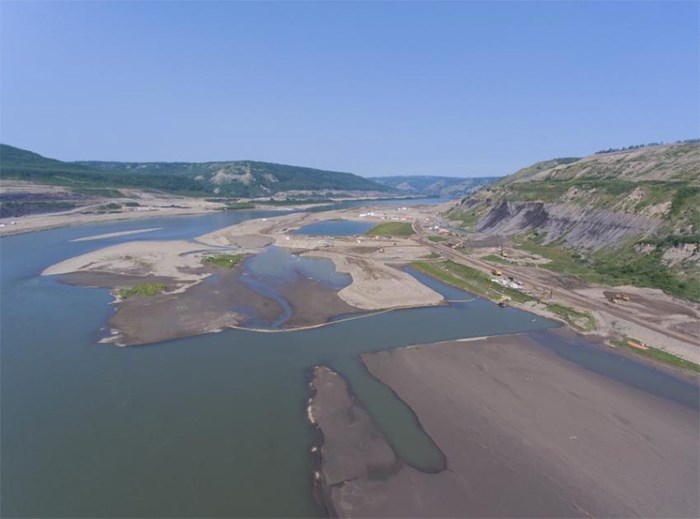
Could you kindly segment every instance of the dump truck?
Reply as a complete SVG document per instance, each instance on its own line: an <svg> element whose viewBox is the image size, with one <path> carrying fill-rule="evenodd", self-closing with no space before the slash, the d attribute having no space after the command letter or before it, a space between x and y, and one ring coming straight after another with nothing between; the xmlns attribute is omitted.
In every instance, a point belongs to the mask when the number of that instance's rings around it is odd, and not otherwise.
<svg viewBox="0 0 700 519"><path fill-rule="evenodd" d="M616 293L610 298L610 302L614 303L621 300L622 301L629 301L629 296L623 293Z"/></svg>

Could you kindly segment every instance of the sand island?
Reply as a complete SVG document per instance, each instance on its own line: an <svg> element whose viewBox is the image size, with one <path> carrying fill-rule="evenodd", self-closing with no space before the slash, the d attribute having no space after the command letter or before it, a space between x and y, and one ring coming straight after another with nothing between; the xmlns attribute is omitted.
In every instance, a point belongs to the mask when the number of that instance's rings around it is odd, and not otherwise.
<svg viewBox="0 0 700 519"><path fill-rule="evenodd" d="M528 333L412 346L360 355L362 366L411 408L417 425L434 441L445 462L437 472L412 467L400 454L341 374L319 364L310 373L309 421L322 433L323 442L314 449L318 469L313 476L320 500L330 515L344 517L475 517L694 516L698 511L697 403L670 401L564 359L542 345L543 338ZM298 213L247 221L185 241L136 241L100 249L56 264L43 271L64 283L113 289L115 309L105 341L128 347L237 327L272 333L321 326L339 319L355 319L373 313L404 308L447 305L451 302L406 270L408 266L501 303L559 319L600 344L614 315L638 336L658 337L662 325L672 326L662 346L690 358L698 354L693 336L672 335L677 323L696 320L697 310L641 289L628 289L637 308L626 317L616 309L603 309L593 300L604 287L572 290L557 286L559 300L577 304L581 311L562 319L543 298L532 297L551 283L511 268L526 283L487 278L491 266L463 250L487 252L502 246L483 236L460 241L443 237L439 212L431 206L407 208L349 209L320 213ZM355 223L370 231L351 233L303 234L309 225L332 227L333 222ZM663 307L667 319L640 325L645 313ZM551 340L575 341L574 331L545 332ZM692 375L682 374L687 383L697 383Z"/></svg>
<svg viewBox="0 0 700 519"><path fill-rule="evenodd" d="M190 241L135 241L104 248L56 264L44 270L43 275L55 275L59 281L82 286L107 287L114 291L116 310L109 323L112 330L105 340L122 345L144 344L236 327L263 329L288 329L319 325L339 316L402 308L443 304L443 297L402 270L403 265L432 256L429 248L407 237L389 235L311 236L293 232L307 225L342 218L349 218L381 224L381 217L359 219L357 210L319 213L300 213L248 221L200 236ZM284 273L266 271L265 263L270 263ZM341 281L325 279L329 276L341 277Z"/></svg>

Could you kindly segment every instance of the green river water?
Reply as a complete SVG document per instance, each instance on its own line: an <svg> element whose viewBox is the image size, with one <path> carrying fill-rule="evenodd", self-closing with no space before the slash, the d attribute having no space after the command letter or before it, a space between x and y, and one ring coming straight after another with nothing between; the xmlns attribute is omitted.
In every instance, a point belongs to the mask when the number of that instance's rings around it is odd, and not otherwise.
<svg viewBox="0 0 700 519"><path fill-rule="evenodd" d="M67 286L39 275L42 269L62 259L119 242L140 239L184 239L261 214L244 212L61 229L6 238L1 241L1 362L2 517L230 517L317 516L323 513L312 497L313 459L309 450L320 438L305 419L310 367L326 363L343 374L405 462L423 470L438 470L443 463L442 454L417 425L412 412L385 386L370 376L358 359L358 353L455 338L527 331L541 333L542 342L562 355L602 372L620 363L584 345L573 350L544 331L555 323L514 309L500 309L481 298L444 307L396 311L299 332L267 333L235 330L141 347L121 348L96 343L112 310L108 291ZM689 386L643 366L628 362L615 377L626 377L647 391L667 391L663 396L696 405ZM91 242L70 242L78 237L160 226L161 231ZM426 279L451 299L473 299L470 295Z"/></svg>

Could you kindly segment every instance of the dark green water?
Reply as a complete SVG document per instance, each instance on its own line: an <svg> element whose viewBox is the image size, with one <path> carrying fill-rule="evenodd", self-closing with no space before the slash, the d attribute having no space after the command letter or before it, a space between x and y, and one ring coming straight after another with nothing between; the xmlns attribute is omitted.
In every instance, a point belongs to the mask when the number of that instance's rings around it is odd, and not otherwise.
<svg viewBox="0 0 700 519"><path fill-rule="evenodd" d="M189 238L251 216L245 212L64 229L4 238L0 242L1 267L1 362L2 517L162 517L315 516L322 513L311 497L312 460L308 451L317 438L305 419L309 366L325 362L342 372L371 414L379 419L397 452L415 465L429 470L441 455L416 425L411 412L354 361L358 353L453 338L546 329L553 323L513 309L502 310L483 300L443 307L392 312L312 330L283 333L231 331L142 347L120 348L95 343L111 311L108 291L65 286L38 275L42 269L56 261L120 241ZM92 242L70 243L75 238L103 233L162 226L162 231ZM451 299L465 299L464 293L436 284Z"/></svg>

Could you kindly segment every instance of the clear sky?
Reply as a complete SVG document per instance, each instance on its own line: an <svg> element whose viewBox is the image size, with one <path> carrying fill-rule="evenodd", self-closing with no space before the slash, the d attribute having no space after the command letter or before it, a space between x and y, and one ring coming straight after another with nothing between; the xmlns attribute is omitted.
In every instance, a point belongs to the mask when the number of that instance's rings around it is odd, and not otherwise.
<svg viewBox="0 0 700 519"><path fill-rule="evenodd" d="M478 176L509 173L535 161L560 156L585 155L603 148L698 137L700 110L699 2L692 2L288 2L14 2L0 1L0 141L64 160L197 161L251 159L353 172L364 175L419 174Z"/></svg>

